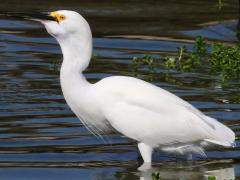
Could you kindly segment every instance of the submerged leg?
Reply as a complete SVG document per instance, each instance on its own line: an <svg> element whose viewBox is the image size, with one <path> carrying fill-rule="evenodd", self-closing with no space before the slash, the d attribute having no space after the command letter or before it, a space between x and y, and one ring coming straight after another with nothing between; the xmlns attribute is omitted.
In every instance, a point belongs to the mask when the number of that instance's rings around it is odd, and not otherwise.
<svg viewBox="0 0 240 180"><path fill-rule="evenodd" d="M145 171L151 168L152 154L153 149L149 145L145 145L147 144L140 142L142 143L138 143L138 148L142 157L144 162L138 169L138 170L143 171Z"/></svg>

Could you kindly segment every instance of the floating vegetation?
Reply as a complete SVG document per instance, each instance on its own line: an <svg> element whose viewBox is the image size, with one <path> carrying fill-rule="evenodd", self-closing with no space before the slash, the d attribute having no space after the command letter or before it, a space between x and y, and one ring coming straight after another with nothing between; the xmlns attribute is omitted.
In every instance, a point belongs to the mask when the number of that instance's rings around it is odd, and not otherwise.
<svg viewBox="0 0 240 180"><path fill-rule="evenodd" d="M222 10L223 4L223 0L218 0L217 6L219 11Z"/></svg>
<svg viewBox="0 0 240 180"><path fill-rule="evenodd" d="M216 176L208 176L208 180L217 180Z"/></svg>
<svg viewBox="0 0 240 180"><path fill-rule="evenodd" d="M194 46L193 47L193 51L191 52L185 47L187 46L182 46L178 47L178 50L177 57L163 57L162 59L164 62L166 68L169 69L175 69L183 71L190 71L201 66L204 60L207 56L207 50L208 46L207 44L202 37L198 37L195 42Z"/></svg>
<svg viewBox="0 0 240 180"><path fill-rule="evenodd" d="M216 43L212 45L212 53L210 57L211 71L215 73L220 73L221 77L225 82L225 80L234 79L240 79L240 45L238 44L232 47L226 46L220 43Z"/></svg>
<svg viewBox="0 0 240 180"><path fill-rule="evenodd" d="M161 177L159 172L156 172L152 173L152 180L161 180Z"/></svg>
<svg viewBox="0 0 240 180"><path fill-rule="evenodd" d="M150 72L155 72L156 68L160 68L165 67L168 71L172 70L176 70L186 72L190 72L194 70L201 69L203 66L207 68L211 74L219 75L223 83L230 80L240 80L240 43L233 46L225 45L222 43L217 43L207 44L205 40L201 37L197 37L193 46L193 50L190 51L186 46L182 46L178 47L177 56L167 56L159 58L154 57L146 54L143 58L133 57L132 63L133 71L138 71L138 69L144 66L147 67Z"/></svg>

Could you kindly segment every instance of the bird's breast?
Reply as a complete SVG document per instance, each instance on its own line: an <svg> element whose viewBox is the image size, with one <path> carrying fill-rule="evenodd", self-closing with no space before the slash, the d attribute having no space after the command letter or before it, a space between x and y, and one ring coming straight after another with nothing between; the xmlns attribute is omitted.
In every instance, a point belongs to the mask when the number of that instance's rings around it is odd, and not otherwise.
<svg viewBox="0 0 240 180"><path fill-rule="evenodd" d="M69 78L70 79L66 81L66 79L62 80L61 81L61 86L63 94L64 97L67 103L70 108L74 113L81 121L84 125L88 126L91 129L97 129L100 131L106 131L106 130L108 126L106 121L103 115L100 110L99 105L99 104L94 96L92 92L91 84L89 84L80 80ZM99 133L98 131L97 134Z"/></svg>

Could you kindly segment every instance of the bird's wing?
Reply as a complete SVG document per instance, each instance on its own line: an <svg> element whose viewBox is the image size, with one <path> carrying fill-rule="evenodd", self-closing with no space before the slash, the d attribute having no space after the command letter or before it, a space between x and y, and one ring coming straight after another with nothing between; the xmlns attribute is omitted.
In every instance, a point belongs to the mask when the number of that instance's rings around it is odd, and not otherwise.
<svg viewBox="0 0 240 180"><path fill-rule="evenodd" d="M206 139L215 139L218 134L216 131L219 127L223 130L228 131L228 128L215 120L203 114L191 105L173 94L166 91L158 87L144 81L129 77L119 76L106 78L95 84L95 92L98 92L96 98L97 102L102 103L102 111L112 126L117 130L126 136L136 140L150 144L153 146L168 145L178 143L185 143L194 142Z"/></svg>

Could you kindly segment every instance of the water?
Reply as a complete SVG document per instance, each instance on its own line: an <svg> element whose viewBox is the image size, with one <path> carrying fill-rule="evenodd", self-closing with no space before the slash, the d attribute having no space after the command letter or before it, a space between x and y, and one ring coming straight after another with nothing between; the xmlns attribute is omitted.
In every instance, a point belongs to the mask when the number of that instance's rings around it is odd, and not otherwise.
<svg viewBox="0 0 240 180"><path fill-rule="evenodd" d="M240 175L239 140L235 149L213 149L207 152L208 157L204 159L194 156L195 161L191 162L182 161L177 158L158 152L154 154L154 168L146 172L138 172L137 168L141 163L141 158L136 148L136 143L117 134L108 134L107 143L89 133L68 107L63 98L59 84L59 64L62 58L61 52L56 41L47 34L42 26L37 23L0 17L0 141L0 169L1 179L111 179L124 179L128 180L141 179L151 179L151 172L159 171L163 179L203 179L210 175L214 175L222 179L238 179ZM24 1L24 8L15 1L1 2L0 11L10 10L15 11L23 10L27 11L35 9L47 11L59 9L72 9L77 10L86 16L90 23L93 30L94 40L94 54L97 55L85 73L89 81L95 82L104 77L115 75L134 75L147 80L151 79L153 83L174 93L188 101L207 114L218 119L233 129L239 137L240 103L239 82L231 82L227 87L222 85L218 76L206 74L204 68L198 72L183 73L174 71L169 78L164 69L157 70L150 78L148 68L141 69L136 75L130 65L133 56L140 57L147 53L156 56L164 54L174 54L178 46L183 44L190 48L192 40L198 35L203 35L210 41L226 41L230 43L236 42L235 31L237 12L236 1L224 1L224 8L219 12L216 7L216 2L202 1L175 1L161 2L149 1L149 3L138 1L115 2L105 1L100 3L96 1L86 2L72 1L50 4L44 1L38 7L34 1Z"/></svg>

